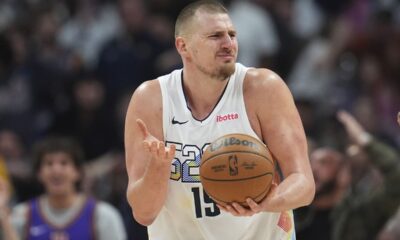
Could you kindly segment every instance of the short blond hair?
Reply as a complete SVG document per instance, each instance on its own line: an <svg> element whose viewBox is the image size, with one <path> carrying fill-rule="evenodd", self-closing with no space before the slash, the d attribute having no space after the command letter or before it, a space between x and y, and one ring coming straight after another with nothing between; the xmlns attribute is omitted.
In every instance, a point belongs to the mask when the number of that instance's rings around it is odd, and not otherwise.
<svg viewBox="0 0 400 240"><path fill-rule="evenodd" d="M200 0L202 1L197 1L190 4L184 7L180 12L177 18L175 25L175 37L180 36L184 33L187 26L191 21L195 15L195 13L199 10L203 10L209 13L224 13L228 14L228 10L219 2L214 0Z"/></svg>

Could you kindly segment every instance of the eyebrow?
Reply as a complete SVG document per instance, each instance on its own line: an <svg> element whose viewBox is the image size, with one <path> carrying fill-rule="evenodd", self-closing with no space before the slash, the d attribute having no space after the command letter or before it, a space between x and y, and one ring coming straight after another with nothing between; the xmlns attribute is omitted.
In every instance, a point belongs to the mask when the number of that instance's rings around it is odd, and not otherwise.
<svg viewBox="0 0 400 240"><path fill-rule="evenodd" d="M225 33L226 31L224 30L214 30L216 31L211 31L206 33L205 35L221 34ZM227 34L237 34L237 31L232 29L233 30L228 30L227 32L229 33Z"/></svg>

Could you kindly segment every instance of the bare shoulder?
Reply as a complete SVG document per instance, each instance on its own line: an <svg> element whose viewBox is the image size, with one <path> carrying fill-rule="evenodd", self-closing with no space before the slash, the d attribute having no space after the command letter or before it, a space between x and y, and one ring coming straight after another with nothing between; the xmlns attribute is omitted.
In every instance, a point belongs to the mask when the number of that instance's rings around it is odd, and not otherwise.
<svg viewBox="0 0 400 240"><path fill-rule="evenodd" d="M128 107L125 124L126 128L125 127L126 133L128 133L135 130L136 123L136 119L142 119L147 125L150 131L152 131L155 136L160 137L162 132L159 130L162 126L162 100L161 89L159 81L156 79L143 82L134 92Z"/></svg>
<svg viewBox="0 0 400 240"><path fill-rule="evenodd" d="M279 75L271 70L264 68L253 68L248 70L245 79L245 90L250 91L253 93L257 93L258 92L263 93L267 93L265 91L273 93L274 92L281 89L285 89L286 85Z"/></svg>
<svg viewBox="0 0 400 240"><path fill-rule="evenodd" d="M247 71L244 83L244 94L246 101L251 104L261 105L265 106L271 103L277 104L277 102L282 101L284 102L292 99L292 96L286 84L279 75L272 71L268 69L262 68L254 68Z"/></svg>
<svg viewBox="0 0 400 240"><path fill-rule="evenodd" d="M149 80L142 83L134 92L132 99L134 102L138 102L148 104L158 104L161 98L161 93L159 81L156 79L153 80Z"/></svg>
<svg viewBox="0 0 400 240"><path fill-rule="evenodd" d="M150 113L155 111L162 110L162 105L160 85L158 80L150 80L144 82L137 88L133 94L131 101L129 105L128 114L131 110L135 112L136 117L142 118L146 118L146 115Z"/></svg>

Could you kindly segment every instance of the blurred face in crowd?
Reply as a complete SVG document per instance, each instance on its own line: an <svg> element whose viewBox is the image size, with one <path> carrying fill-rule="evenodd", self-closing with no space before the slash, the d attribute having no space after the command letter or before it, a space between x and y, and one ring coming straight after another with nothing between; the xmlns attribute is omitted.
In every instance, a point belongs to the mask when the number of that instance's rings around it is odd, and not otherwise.
<svg viewBox="0 0 400 240"><path fill-rule="evenodd" d="M21 158L23 154L23 147L19 137L16 133L10 130L4 130L0 131L0 153L4 158L8 160L17 159Z"/></svg>
<svg viewBox="0 0 400 240"><path fill-rule="evenodd" d="M343 161L342 155L338 152L331 149L316 149L310 156L311 165L314 176L316 187L316 195L322 195L331 192L336 186L336 179L338 175L342 165Z"/></svg>
<svg viewBox="0 0 400 240"><path fill-rule="evenodd" d="M189 23L186 25L183 36L187 52L183 53L183 56L188 64L193 64L198 70L211 77L223 80L227 79L235 70L235 64L237 57L238 46L235 29L229 17L226 13L207 13L206 11L199 9L191 19ZM181 41L183 39L178 36L177 41Z"/></svg>
<svg viewBox="0 0 400 240"><path fill-rule="evenodd" d="M47 194L55 196L65 196L72 193L76 193L76 183L80 180L80 175L79 171L74 164L73 160L70 155L63 152L54 152L52 153L48 153L43 156L38 174L38 177L40 181L44 186L46 190Z"/></svg>
<svg viewBox="0 0 400 240"><path fill-rule="evenodd" d="M104 86L99 82L95 80L84 80L76 85L74 91L76 101L82 110L91 111L96 110L102 105L104 101L105 93Z"/></svg>
<svg viewBox="0 0 400 240"><path fill-rule="evenodd" d="M143 1L139 0L121 0L117 3L119 3L120 15L128 31L136 32L138 30L143 28L146 24L145 20L146 16L146 10Z"/></svg>
<svg viewBox="0 0 400 240"><path fill-rule="evenodd" d="M54 16L53 15L48 13L49 14L44 14L40 16L36 28L37 35L40 41L44 44L50 44L55 43L58 30L59 27L57 22Z"/></svg>

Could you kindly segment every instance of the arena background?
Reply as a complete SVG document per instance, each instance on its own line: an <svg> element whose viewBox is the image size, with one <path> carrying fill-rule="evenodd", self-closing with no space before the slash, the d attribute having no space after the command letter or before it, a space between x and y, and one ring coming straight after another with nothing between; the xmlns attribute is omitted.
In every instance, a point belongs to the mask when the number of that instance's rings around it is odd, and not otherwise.
<svg viewBox="0 0 400 240"><path fill-rule="evenodd" d="M174 21L180 9L189 1L175 0L1 0L0 5L0 156L6 163L14 188L14 204L29 199L38 193L31 180L31 147L39 140L50 135L65 135L75 138L84 148L88 165L84 190L115 205L124 217L130 239L146 239L145 229L134 222L125 199L125 189L127 182L124 159L123 132L125 113L131 94L140 83L166 73L182 65L174 46ZM240 50L238 61L248 66L265 67L274 70L285 80L292 92L301 115L309 142L310 152L317 147L328 146L346 154L349 142L343 127L337 120L336 113L341 109L350 112L368 132L393 148L399 148L400 138L396 115L400 108L400 3L394 0L279 0L223 1L230 11L232 19L237 29Z"/></svg>

